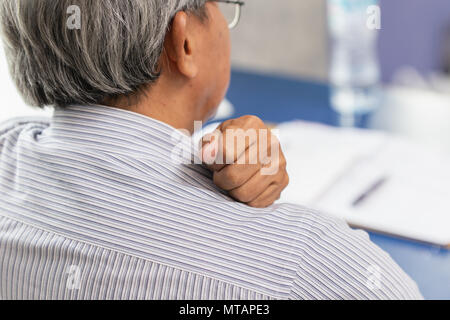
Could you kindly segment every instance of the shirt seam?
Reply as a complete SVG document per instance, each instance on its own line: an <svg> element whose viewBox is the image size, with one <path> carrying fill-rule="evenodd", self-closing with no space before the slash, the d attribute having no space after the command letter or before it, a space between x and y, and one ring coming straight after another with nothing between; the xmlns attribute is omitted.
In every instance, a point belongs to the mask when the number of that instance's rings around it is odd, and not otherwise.
<svg viewBox="0 0 450 320"><path fill-rule="evenodd" d="M302 266L304 266L304 257L306 253L305 248L302 246L298 246L298 249L300 257L299 261L296 263L295 274L292 280L292 281L289 293L289 299L292 300L293 298L294 283L296 280L298 276L298 272L302 269ZM312 228L318 223L317 219L313 219L314 221L312 224L308 225L307 231L307 235L303 235L299 234L298 238L293 240L291 243L295 243L300 244L302 239L306 239L307 237L311 236L312 232ZM290 251L290 256L293 261L294 252L296 248L294 245ZM309 215L319 214L321 213L310 212Z"/></svg>

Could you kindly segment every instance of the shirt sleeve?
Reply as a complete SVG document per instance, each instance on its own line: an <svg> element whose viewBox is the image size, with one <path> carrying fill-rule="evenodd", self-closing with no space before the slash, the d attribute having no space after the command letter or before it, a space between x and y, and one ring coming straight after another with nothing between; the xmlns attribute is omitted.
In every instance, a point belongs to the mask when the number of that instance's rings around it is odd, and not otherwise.
<svg viewBox="0 0 450 320"><path fill-rule="evenodd" d="M416 284L393 260L388 254L371 242L367 232L352 230L344 221L330 217L318 215L316 221L307 237L301 241L301 258L292 287L290 298L295 300L302 299L312 299L387 300L418 300L423 298Z"/></svg>

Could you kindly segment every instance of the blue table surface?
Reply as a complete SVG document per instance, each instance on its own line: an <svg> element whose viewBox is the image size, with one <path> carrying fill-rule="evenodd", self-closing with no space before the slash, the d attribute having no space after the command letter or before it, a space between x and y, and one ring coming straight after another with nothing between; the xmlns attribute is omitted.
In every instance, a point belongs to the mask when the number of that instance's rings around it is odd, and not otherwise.
<svg viewBox="0 0 450 320"><path fill-rule="evenodd" d="M236 111L233 117L237 117L250 114L258 116L266 121L277 123L299 119L333 125L337 125L337 116L330 107L329 100L329 87L323 84L280 76L258 74L244 71L234 70L230 87L227 97L235 106ZM391 255L392 257L418 285L422 293L426 299L450 299L450 250L416 242L370 232L371 240Z"/></svg>

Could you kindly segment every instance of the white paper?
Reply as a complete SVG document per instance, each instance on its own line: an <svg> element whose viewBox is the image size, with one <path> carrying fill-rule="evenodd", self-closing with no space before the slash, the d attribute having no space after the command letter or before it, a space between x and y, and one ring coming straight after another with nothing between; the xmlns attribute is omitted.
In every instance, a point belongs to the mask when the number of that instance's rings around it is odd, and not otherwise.
<svg viewBox="0 0 450 320"><path fill-rule="evenodd" d="M353 225L382 232L445 246L450 245L450 155L400 138L366 130L347 130L300 122L296 122L280 126L282 142L287 158L292 182L281 202L291 202L310 206L325 212L342 218ZM386 182L373 192L358 206L353 206L354 201L382 178L386 178Z"/></svg>

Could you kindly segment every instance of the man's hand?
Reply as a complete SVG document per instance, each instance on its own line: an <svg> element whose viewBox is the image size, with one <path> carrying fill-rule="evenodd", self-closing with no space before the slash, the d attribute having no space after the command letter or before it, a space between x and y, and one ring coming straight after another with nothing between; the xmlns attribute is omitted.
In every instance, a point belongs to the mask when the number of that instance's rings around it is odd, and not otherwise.
<svg viewBox="0 0 450 320"><path fill-rule="evenodd" d="M262 208L268 207L280 198L281 193L289 183L289 179L286 168L286 160L282 152L279 141L261 119L254 116L246 116L241 118L227 121L220 125L214 133L205 136L202 140L202 160L214 174L214 183L220 188L229 192L230 196L239 201L253 207Z"/></svg>

